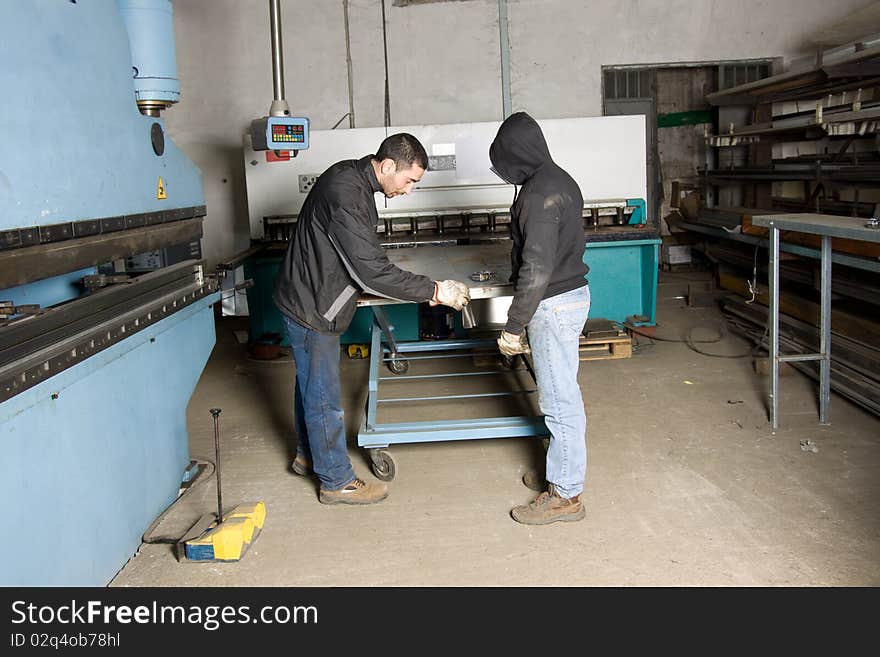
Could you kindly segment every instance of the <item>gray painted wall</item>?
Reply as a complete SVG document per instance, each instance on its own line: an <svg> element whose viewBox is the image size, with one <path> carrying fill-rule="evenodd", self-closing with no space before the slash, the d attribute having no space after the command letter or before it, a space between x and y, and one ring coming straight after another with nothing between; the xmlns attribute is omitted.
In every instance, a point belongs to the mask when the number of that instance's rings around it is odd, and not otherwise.
<svg viewBox="0 0 880 657"><path fill-rule="evenodd" d="M809 54L811 39L827 25L872 3L866 0L642 0L508 0L512 109L524 109L540 119L601 115L601 66L783 57L787 60ZM171 138L203 171L208 214L202 248L210 266L235 254L249 245L241 139L251 119L266 115L273 96L267 0L174 0L174 23L182 101L164 113ZM386 0L386 9L392 125L485 121L502 119L501 80L497 0L471 0L396 7ZM329 129L349 110L342 0L282 0L286 97L294 114L309 117L313 129ZM356 128L384 125L384 73L380 0L349 0L349 11Z"/></svg>

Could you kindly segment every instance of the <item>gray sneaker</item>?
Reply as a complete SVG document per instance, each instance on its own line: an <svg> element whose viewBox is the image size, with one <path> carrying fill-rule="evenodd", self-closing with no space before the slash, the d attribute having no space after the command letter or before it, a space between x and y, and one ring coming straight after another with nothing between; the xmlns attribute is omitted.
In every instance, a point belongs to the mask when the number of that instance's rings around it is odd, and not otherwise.
<svg viewBox="0 0 880 657"><path fill-rule="evenodd" d="M319 502L326 504L344 504L361 505L372 504L384 500L389 494L387 484L381 482L377 483L367 483L358 477L341 488L336 490L320 489Z"/></svg>

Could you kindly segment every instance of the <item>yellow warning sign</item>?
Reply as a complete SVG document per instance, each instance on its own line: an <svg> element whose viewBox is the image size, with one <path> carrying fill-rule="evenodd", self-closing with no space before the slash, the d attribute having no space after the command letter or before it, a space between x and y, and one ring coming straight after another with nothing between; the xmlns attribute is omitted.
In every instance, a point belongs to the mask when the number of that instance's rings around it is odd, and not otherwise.
<svg viewBox="0 0 880 657"><path fill-rule="evenodd" d="M167 198L166 194L165 185L163 180L161 176L158 179L156 198L159 199L165 199Z"/></svg>

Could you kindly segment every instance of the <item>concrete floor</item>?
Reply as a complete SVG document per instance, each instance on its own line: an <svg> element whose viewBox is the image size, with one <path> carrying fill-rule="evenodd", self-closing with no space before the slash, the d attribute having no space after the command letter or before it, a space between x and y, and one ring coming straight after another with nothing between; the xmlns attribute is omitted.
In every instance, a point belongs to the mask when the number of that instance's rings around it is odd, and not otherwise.
<svg viewBox="0 0 880 657"><path fill-rule="evenodd" d="M251 360L235 337L236 317L218 321L217 345L187 409L192 455L211 457L214 430L208 408L221 406L222 477L225 504L264 499L268 510L265 530L241 562L229 564L178 564L167 544L144 545L112 581L113 586L660 586L880 586L880 419L833 394L829 426L818 426L814 382L795 371L781 378L780 432L771 436L765 410L766 378L755 374L750 358L726 359L701 356L682 343L644 341L630 359L582 362L580 376L588 418L587 518L582 522L530 527L512 522L508 510L533 496L520 482L521 474L541 461L540 440L517 438L392 446L397 472L388 500L370 507L325 506L318 503L316 482L291 474L287 468L293 441L291 409L292 364ZM681 298L689 280L702 275L661 274L657 335L680 337L693 325L709 327L695 337L710 337L721 316L716 308L687 308ZM371 479L367 456L355 443L366 394L367 362L343 360L343 402L350 431L350 454L357 473ZM213 480L187 495L159 527L165 534L181 533L200 515L217 505ZM747 347L738 337L702 347L718 353L742 353ZM409 420L436 418L438 408L409 408ZM802 451L802 440L811 440L819 451ZM472 413L476 410L460 404L455 412Z"/></svg>

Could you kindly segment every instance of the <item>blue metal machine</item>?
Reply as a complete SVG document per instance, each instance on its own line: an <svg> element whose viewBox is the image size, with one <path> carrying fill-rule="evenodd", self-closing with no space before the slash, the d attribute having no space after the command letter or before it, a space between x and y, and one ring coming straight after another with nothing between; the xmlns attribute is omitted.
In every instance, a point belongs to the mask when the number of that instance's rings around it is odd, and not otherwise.
<svg viewBox="0 0 880 657"><path fill-rule="evenodd" d="M177 497L189 460L185 410L215 341L212 305L219 300L216 281L203 275L199 245L206 211L200 172L166 137L160 111L179 98L169 0L109 0L79 3L35 0L8 7L0 24L0 85L4 90L0 152L0 442L0 494L4 501L6 534L0 544L0 586L106 585L138 548L149 523ZM144 254L153 256L152 270L133 276L124 263Z"/></svg>

